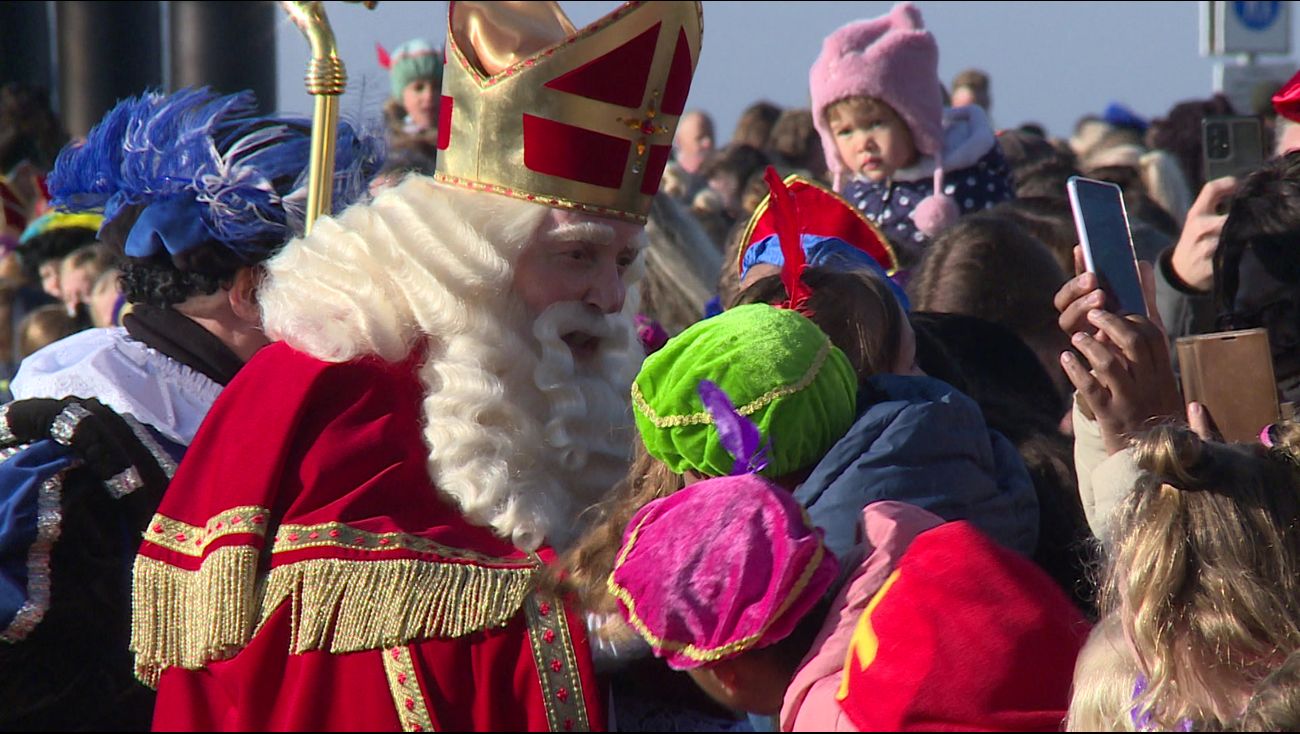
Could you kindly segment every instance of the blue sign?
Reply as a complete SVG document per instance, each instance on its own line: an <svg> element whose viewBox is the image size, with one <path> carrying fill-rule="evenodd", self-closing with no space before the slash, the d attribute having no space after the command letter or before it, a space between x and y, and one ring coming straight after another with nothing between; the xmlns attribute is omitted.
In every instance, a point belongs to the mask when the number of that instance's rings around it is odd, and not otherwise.
<svg viewBox="0 0 1300 734"><path fill-rule="evenodd" d="M1231 5L1234 13L1243 25L1254 31L1263 31L1268 29L1278 18L1281 12L1281 2L1277 0L1235 0Z"/></svg>

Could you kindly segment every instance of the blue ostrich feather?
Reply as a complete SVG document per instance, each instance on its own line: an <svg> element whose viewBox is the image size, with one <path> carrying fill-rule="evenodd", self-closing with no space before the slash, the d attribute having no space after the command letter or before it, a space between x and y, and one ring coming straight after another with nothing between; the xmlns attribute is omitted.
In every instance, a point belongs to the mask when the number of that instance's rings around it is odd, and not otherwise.
<svg viewBox="0 0 1300 734"><path fill-rule="evenodd" d="M103 207L112 195L121 190L122 142L128 124L152 107L154 94L122 101L106 115L90 132L84 141L70 144L60 153L47 180L53 206L63 209L80 210Z"/></svg>
<svg viewBox="0 0 1300 734"><path fill-rule="evenodd" d="M182 90L170 95L151 93L119 103L90 134L85 144L64 149L51 175L50 185L55 204L72 210L101 205L108 221L125 206L189 200L207 235L249 261L265 257L269 241L277 246L303 230L311 141L309 119L257 116L255 98L249 91L223 96L203 88ZM369 180L382 164L382 143L376 136L360 133L346 121L340 123L335 160L333 205L335 213L366 195Z"/></svg>

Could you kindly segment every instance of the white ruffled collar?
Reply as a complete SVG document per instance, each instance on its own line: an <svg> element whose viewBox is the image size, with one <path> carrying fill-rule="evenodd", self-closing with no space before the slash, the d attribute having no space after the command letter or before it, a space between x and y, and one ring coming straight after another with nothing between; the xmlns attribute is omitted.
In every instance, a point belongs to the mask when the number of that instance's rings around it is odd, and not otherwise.
<svg viewBox="0 0 1300 734"><path fill-rule="evenodd" d="M95 398L120 414L130 414L174 442L188 446L223 386L200 373L129 337L124 329L119 327L83 331L56 342L33 354L23 361L10 386L15 399L80 397L84 399Z"/></svg>

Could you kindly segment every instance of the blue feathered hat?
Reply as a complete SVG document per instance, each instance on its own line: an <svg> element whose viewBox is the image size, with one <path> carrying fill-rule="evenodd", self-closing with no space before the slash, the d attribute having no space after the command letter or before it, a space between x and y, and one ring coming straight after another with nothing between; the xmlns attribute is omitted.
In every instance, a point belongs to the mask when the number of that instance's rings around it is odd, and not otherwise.
<svg viewBox="0 0 1300 734"><path fill-rule="evenodd" d="M149 93L119 102L88 135L84 143L70 145L61 152L47 181L55 207L75 211L103 209L104 221L100 237L134 259L166 254L181 268L189 251L206 244L223 248L246 265L264 260L289 239L303 232L311 145L311 120L258 116L252 92L220 95L206 88L180 90L173 94ZM334 214L366 194L370 180L383 162L382 140L341 121L336 148L333 193ZM121 237L106 237L108 230L121 233Z"/></svg>

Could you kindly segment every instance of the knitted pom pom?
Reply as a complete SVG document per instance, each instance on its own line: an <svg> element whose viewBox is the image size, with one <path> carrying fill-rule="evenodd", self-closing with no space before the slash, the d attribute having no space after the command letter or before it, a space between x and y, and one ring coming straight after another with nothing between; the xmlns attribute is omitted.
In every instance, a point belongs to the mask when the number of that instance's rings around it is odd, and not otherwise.
<svg viewBox="0 0 1300 734"><path fill-rule="evenodd" d="M951 197L941 193L936 193L920 201L910 215L919 230L929 238L933 238L957 222L961 213L956 201Z"/></svg>

